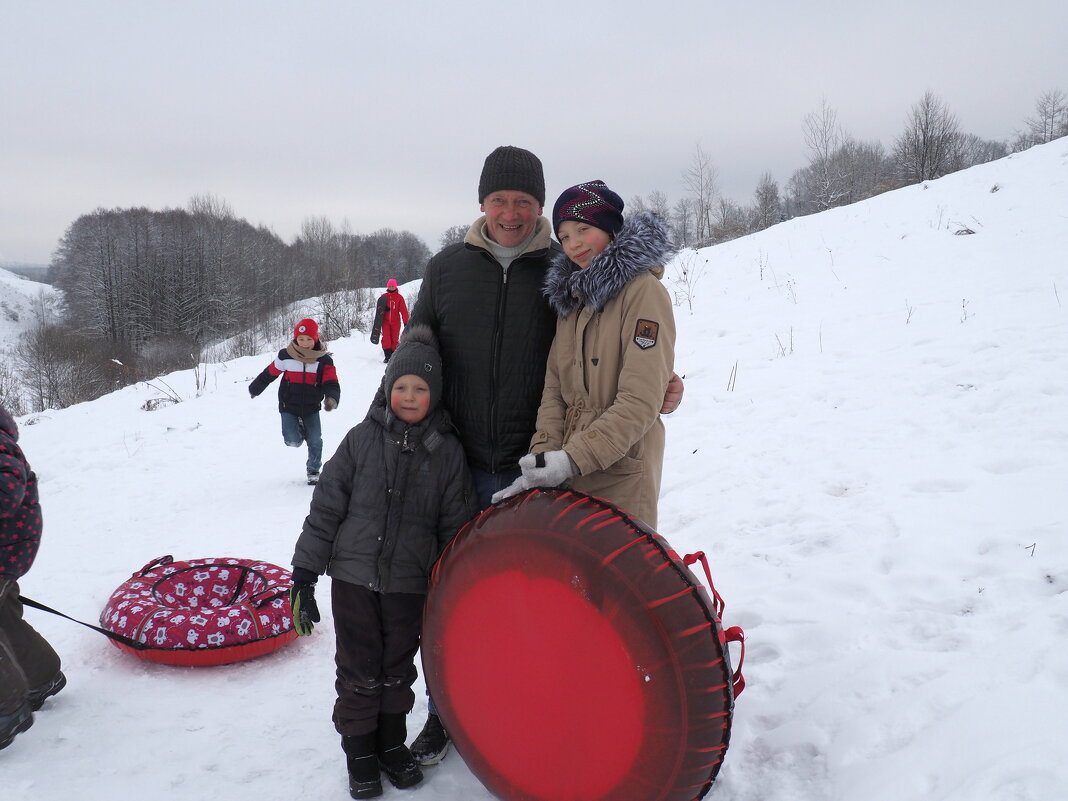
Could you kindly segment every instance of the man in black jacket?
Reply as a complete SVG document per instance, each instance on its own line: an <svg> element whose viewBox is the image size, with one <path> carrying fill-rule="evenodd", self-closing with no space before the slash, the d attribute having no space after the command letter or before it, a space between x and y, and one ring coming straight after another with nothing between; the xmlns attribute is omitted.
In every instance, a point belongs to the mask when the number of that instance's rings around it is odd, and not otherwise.
<svg viewBox="0 0 1068 801"><path fill-rule="evenodd" d="M542 164L536 155L518 147L500 146L486 158L477 190L482 216L471 225L463 242L446 247L428 261L411 324L427 324L438 338L442 360L444 403L457 427L475 482L479 508L489 507L492 494L510 485L521 474L517 461L528 452L542 395L547 357L555 332L556 318L541 292L551 256L561 248L551 238L551 223L541 215L546 193ZM450 745L431 698L429 720L411 748L413 756L423 765L437 763ZM661 413L673 411L681 400L683 384L673 378Z"/></svg>
<svg viewBox="0 0 1068 801"><path fill-rule="evenodd" d="M527 453L543 388L546 358L555 332L556 319L541 293L551 254L560 248L551 239L551 225L541 214L546 192L541 162L530 151L508 146L496 148L487 158L479 182L479 201L484 215L473 223L462 242L447 247L429 260L411 322L429 325L439 340L443 364L445 405L457 426L475 479L480 507L488 507L490 496L519 477L518 459Z"/></svg>

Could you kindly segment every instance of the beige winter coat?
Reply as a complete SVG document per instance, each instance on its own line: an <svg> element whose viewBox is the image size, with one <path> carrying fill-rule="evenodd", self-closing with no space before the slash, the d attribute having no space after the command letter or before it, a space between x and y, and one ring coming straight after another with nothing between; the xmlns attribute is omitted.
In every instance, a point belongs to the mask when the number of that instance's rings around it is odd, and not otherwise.
<svg viewBox="0 0 1068 801"><path fill-rule="evenodd" d="M670 251L666 232L653 216L637 215L626 223L613 242L579 275L575 264L561 257L554 264L547 280L547 294L554 309L570 312L558 318L555 338L547 362L545 385L531 447L532 453L565 449L580 472L567 483L573 489L606 499L655 529L666 432L658 414L673 370L676 332L670 297L661 282L664 267L651 261L665 258Z"/></svg>

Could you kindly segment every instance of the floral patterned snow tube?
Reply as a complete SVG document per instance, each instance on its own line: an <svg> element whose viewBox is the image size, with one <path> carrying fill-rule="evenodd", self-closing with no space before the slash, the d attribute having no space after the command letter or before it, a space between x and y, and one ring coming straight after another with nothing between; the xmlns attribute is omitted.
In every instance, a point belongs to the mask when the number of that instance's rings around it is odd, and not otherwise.
<svg viewBox="0 0 1068 801"><path fill-rule="evenodd" d="M142 651L112 639L116 646L143 659L172 665L199 666L227 664L267 654L295 639L289 596L292 580L290 571L265 561L233 558L209 558L175 562L170 555L155 559L119 586L112 594L100 617L101 627L147 646Z"/></svg>

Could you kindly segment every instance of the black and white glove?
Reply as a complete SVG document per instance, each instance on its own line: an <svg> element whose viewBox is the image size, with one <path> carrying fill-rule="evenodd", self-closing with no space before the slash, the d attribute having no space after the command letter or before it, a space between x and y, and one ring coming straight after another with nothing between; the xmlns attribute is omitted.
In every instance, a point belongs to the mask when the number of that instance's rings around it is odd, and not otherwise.
<svg viewBox="0 0 1068 801"><path fill-rule="evenodd" d="M506 488L493 495L491 501L495 503L536 487L556 487L577 473L577 468L563 449L536 454L527 454L518 461L523 474Z"/></svg>

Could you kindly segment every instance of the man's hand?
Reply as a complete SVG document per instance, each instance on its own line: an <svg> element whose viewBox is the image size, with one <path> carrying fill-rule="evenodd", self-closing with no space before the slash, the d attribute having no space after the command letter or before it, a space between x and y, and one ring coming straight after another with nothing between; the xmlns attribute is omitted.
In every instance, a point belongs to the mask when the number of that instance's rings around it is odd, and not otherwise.
<svg viewBox="0 0 1068 801"><path fill-rule="evenodd" d="M325 411L330 412L337 408L337 402L334 398L330 397L326 397L324 401L324 405Z"/></svg>
<svg viewBox="0 0 1068 801"><path fill-rule="evenodd" d="M672 376L667 386L662 406L660 410L660 414L669 414L675 411L681 403L684 392L684 384L682 378L673 372Z"/></svg>

